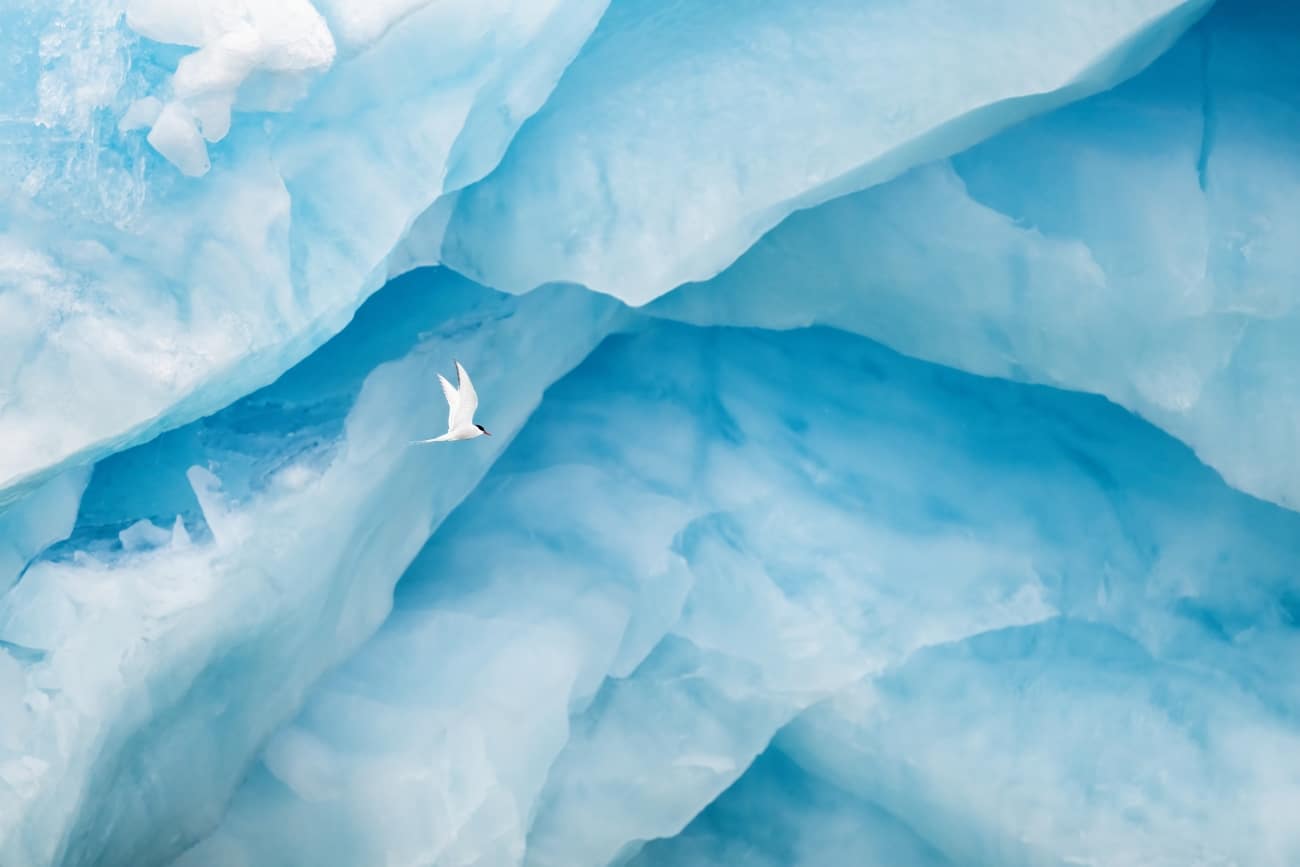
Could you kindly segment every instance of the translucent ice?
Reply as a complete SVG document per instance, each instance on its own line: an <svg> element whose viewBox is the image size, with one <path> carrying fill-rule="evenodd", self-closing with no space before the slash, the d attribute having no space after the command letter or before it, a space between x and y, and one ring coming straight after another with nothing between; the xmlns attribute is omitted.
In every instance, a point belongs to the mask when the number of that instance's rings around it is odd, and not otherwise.
<svg viewBox="0 0 1300 867"><path fill-rule="evenodd" d="M1024 118L1112 85L1151 61L1209 7L1206 0L1110 0L1080 5L1058 0L1000 0L973 5L945 0L866 4L852 0L760 0L737 10L725 4L617 0L541 112L516 138L498 172L460 197L443 249L444 260L480 282L520 292L550 281L573 281L639 305L683 282L711 277L789 213L883 181L928 160L954 153Z"/></svg>
<svg viewBox="0 0 1300 867"><path fill-rule="evenodd" d="M1288 823L1262 814L1261 792L1280 804L1300 796L1288 759L1271 769L1258 763L1263 750L1235 751L1258 735L1280 749L1299 736L1300 690L1286 672L1300 642L1292 621L1300 517L1232 491L1178 443L1100 399L973 377L901 358L862 339L824 330L772 335L660 325L607 343L554 389L490 474L425 547L400 584L395 612L378 635L312 692L300 716L275 736L217 832L183 856L178 865L468 864L603 865L634 855L646 839L685 836L645 850L636 864L677 863L709 838L725 853L756 839L785 812L806 812L791 840L772 841L771 863L790 864L788 851L884 853L927 863L1060 863L1114 852L1200 854L1205 863L1283 864L1295 841ZM771 757L743 777L774 736L801 769L784 769L813 799L798 806L774 803ZM881 836L813 839L852 820ZM1093 762L1096 729L1109 739L1107 760ZM705 817L729 814L731 828L710 830ZM1024 732L1026 761L1018 762L1014 739ZM1211 828L1198 825L1208 808L1220 812Z"/></svg>
<svg viewBox="0 0 1300 867"><path fill-rule="evenodd" d="M1288 505L1300 505L1300 464L1293 460L1300 437L1300 350L1293 338L1300 326L1300 261L1295 254L1300 225L1293 199L1300 188L1300 76L1289 59L1300 53L1300 14L1286 5L1245 2L1222 6L1146 73L1122 87L1016 128L951 160L920 168L892 183L793 216L712 282L681 288L655 305L658 313L694 321L796 328L816 321L864 333L907 353L978 372L1103 393L1186 441L1235 486Z"/></svg>
<svg viewBox="0 0 1300 867"><path fill-rule="evenodd" d="M17 0L0 15L0 678L0 866L5 867L737 867L1293 866L1300 862L1300 682L1300 468L1299 325L1300 11L1263 1L1176 0L669 3L626 0ZM411 447L446 422L436 379L458 357L474 374L491 438L445 448Z"/></svg>
<svg viewBox="0 0 1300 867"><path fill-rule="evenodd" d="M493 167L516 128L540 104L603 10L604 0L518 3L471 0L394 4L322 3L320 14L305 0L284 3L132 1L123 8L108 0L65 0L0 10L0 52L9 59L0 104L6 142L0 154L0 430L0 502L73 463L84 463L215 410L270 381L345 325L360 303L384 281L388 257L413 221L443 193L474 181Z"/></svg>
<svg viewBox="0 0 1300 867"><path fill-rule="evenodd" d="M205 175L210 166L204 140L217 143L230 132L232 110L241 87L252 75L264 76L259 84L265 92L284 91L287 82L292 95L300 97L309 76L323 72L334 62L336 47L324 20L308 0L282 0L271 4L239 0L127 0L126 23L135 32L158 42L198 48L181 58L170 81L171 100L160 108L151 124L148 142L187 176ZM282 96L250 100L246 95L243 101L265 110L288 110L293 101ZM128 109L143 121L157 97L146 97Z"/></svg>
<svg viewBox="0 0 1300 867"><path fill-rule="evenodd" d="M362 310L353 326L278 382L219 413L99 464L85 496L77 530L59 555L40 559L0 601L0 646L17 650L19 698L0 693L0 707L19 718L0 745L0 767L32 770L20 783L0 781L0 862L9 867L56 864L158 864L212 825L263 738L296 709L308 684L367 637L388 613L393 584L437 524L474 485L553 380L579 361L616 321L617 304L572 287L509 299L440 271L411 274ZM475 367L484 417L497 435L473 452L406 447L409 440L445 424L445 407L434 376L454 356ZM0 691L11 674L0 667Z"/></svg>

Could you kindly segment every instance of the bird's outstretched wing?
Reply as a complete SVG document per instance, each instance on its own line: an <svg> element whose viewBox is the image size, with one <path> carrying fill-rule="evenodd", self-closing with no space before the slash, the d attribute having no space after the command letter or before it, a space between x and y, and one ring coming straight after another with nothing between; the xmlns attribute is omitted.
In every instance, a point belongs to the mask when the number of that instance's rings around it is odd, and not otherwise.
<svg viewBox="0 0 1300 867"><path fill-rule="evenodd" d="M473 418L478 405L478 398L472 382L466 370L457 360L455 363L458 380L458 399L453 408L451 428L462 426L469 426L473 424Z"/></svg>
<svg viewBox="0 0 1300 867"><path fill-rule="evenodd" d="M448 429L450 430L455 429L458 410L461 400L461 395L444 376L437 374L444 394L449 406Z"/></svg>

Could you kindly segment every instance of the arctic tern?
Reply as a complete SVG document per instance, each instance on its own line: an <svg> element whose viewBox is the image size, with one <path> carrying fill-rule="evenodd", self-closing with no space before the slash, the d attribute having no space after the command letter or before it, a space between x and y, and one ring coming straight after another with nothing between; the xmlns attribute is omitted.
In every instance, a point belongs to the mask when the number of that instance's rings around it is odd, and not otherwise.
<svg viewBox="0 0 1300 867"><path fill-rule="evenodd" d="M478 405L478 397L468 373L460 363L456 360L457 386L453 387L446 378L438 374L442 389L449 406L448 429L447 433L434 438L413 441L413 444L419 444L465 440L492 434L472 420Z"/></svg>

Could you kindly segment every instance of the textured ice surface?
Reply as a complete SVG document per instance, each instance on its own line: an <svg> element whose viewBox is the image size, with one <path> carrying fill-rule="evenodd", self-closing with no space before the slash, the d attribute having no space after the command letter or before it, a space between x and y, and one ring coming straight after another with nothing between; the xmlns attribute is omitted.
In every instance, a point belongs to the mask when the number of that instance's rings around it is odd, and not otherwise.
<svg viewBox="0 0 1300 867"><path fill-rule="evenodd" d="M261 740L298 706L306 685L370 634L388 613L392 586L438 522L464 497L535 405L546 386L585 356L610 326L618 305L580 289L561 289L512 300L442 272L419 271L390 287L348 330L282 379L219 413L99 464L84 499L78 528L63 554L37 562L0 602L0 645L21 651L14 695L0 696L6 714L16 714L0 748L0 862L9 867L50 864L156 864L211 826ZM456 452L405 445L446 423L435 376L454 356L473 369L483 397L480 415L496 434L485 449Z"/></svg>
<svg viewBox="0 0 1300 867"><path fill-rule="evenodd" d="M604 1L321 3L320 15L306 0L285 3L132 1L124 7L109 0L32 1L0 10L0 50L8 60L0 106L0 369L0 501L66 462L85 462L218 408L272 379L341 328L387 274L386 258L414 220L443 193L478 179L494 165L520 122L540 104L603 10Z"/></svg>
<svg viewBox="0 0 1300 867"><path fill-rule="evenodd" d="M1300 465L1293 459L1300 439L1299 259L1300 210L1300 72L1290 60L1300 54L1300 13L1286 4L1247 2L1222 6L1143 75L1116 90L1024 124L955 158L918 169L889 184L793 216L716 279L676 291L655 306L657 312L694 321L797 327L816 321L863 333L911 354L974 371L1099 392L1142 414L1191 445L1237 487L1292 506L1300 504Z"/></svg>
<svg viewBox="0 0 1300 867"><path fill-rule="evenodd" d="M1295 746L1300 695L1289 664L1300 647L1294 616L1300 517L1230 490L1180 444L1098 398L987 380L904 359L862 339L826 330L771 335L660 324L637 336L613 338L555 388L480 486L437 532L400 583L395 612L374 640L311 692L300 716L273 738L218 831L176 863L183 865L453 864L607 865L653 838L685 836L644 851L638 864L747 863L698 853L764 850L767 864L883 864L1158 863L1287 864L1297 853L1296 831L1278 806L1300 797ZM802 772L767 758L724 795L775 735ZM771 774L792 774L813 795L792 804ZM791 836L763 841L767 827L785 820ZM816 861L842 850L878 861Z"/></svg>
<svg viewBox="0 0 1300 867"><path fill-rule="evenodd" d="M879 4L844 0L759 0L738 11L724 4L617 0L541 112L520 132L499 170L459 198L443 249L445 261L478 280L509 291L524 291L549 281L573 281L640 305L682 282L712 277L790 212L888 179L917 164L956 152L1006 126L1120 81L1153 59L1208 7L1206 0L1109 0L1087 4L1017 0L971 4L942 0Z"/></svg>
<svg viewBox="0 0 1300 867"><path fill-rule="evenodd" d="M693 867L937 866L1292 867L1300 862L1300 580L1300 416L1299 275L1300 12L1262 0L1187 0L674 3L607 0L22 0L0 5L0 677L0 866L5 867ZM458 357L474 374L491 440L411 449L446 420L436 378Z"/></svg>
<svg viewBox="0 0 1300 867"><path fill-rule="evenodd" d="M1185 664L1107 625L1079 620L1058 621L978 636L964 643L926 651L879 682L848 691L799 720L781 739L782 746L815 772L884 807L965 864L1014 866L1047 863L1106 864L1121 867L1175 867L1190 864L1290 865L1300 860L1300 833L1292 819L1300 790L1300 729L1295 724L1295 682L1268 653L1296 654L1295 623L1267 625L1259 639L1223 631L1211 616L1198 636L1213 663L1194 658Z"/></svg>
<svg viewBox="0 0 1300 867"><path fill-rule="evenodd" d="M180 59L170 82L171 99L165 103L151 95L131 104L118 129L149 126L148 143L186 175L201 176L210 169L205 141L218 142L230 131L232 110L240 90L250 77L261 75L259 97L244 96L241 102L266 110L287 111L313 75L328 69L335 59L336 47L324 20L308 0L285 0L272 4L234 0L126 0L126 23L135 33L158 42L197 48Z"/></svg>

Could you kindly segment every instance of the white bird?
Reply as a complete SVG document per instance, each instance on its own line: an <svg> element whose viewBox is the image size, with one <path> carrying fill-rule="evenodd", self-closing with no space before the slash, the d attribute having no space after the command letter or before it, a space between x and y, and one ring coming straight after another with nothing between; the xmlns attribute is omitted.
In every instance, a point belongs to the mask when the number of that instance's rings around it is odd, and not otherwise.
<svg viewBox="0 0 1300 867"><path fill-rule="evenodd" d="M478 405L478 397L468 373L460 363L456 360L457 386L453 387L446 378L438 374L442 389L449 406L448 429L447 433L434 438L412 441L416 444L465 440L491 434L483 427L473 422L473 417Z"/></svg>

